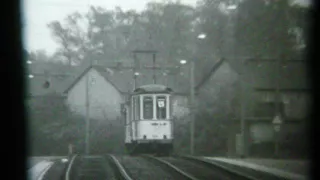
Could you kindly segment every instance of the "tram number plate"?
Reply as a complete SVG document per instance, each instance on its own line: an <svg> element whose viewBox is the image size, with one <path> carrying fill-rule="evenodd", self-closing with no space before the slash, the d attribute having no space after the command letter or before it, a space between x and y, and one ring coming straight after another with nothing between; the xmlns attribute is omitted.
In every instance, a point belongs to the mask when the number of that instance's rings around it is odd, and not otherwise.
<svg viewBox="0 0 320 180"><path fill-rule="evenodd" d="M160 108L164 108L165 107L165 103L164 100L158 100L158 107Z"/></svg>

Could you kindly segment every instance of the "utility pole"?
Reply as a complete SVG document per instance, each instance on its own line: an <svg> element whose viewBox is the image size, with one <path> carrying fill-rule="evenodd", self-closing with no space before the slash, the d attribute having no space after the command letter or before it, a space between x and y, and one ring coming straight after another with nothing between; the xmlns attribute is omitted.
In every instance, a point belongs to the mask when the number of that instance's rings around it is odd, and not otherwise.
<svg viewBox="0 0 320 180"><path fill-rule="evenodd" d="M86 101L85 105L86 109L86 122L85 139L85 153L88 155L90 152L90 144L89 146L90 140L90 107L89 90L89 75L86 75L86 90L85 88L86 96L85 94L86 98L85 97Z"/></svg>
<svg viewBox="0 0 320 180"><path fill-rule="evenodd" d="M137 76L136 72L137 74L136 70L136 66L134 66L133 72L134 84L133 89L136 89L136 83ZM137 60L136 53L133 54L134 64L136 64Z"/></svg>
<svg viewBox="0 0 320 180"><path fill-rule="evenodd" d="M190 119L191 117L190 126L190 154L193 155L194 153L194 133L195 109L195 94L194 72L194 60L191 60L190 65L190 112L191 110Z"/></svg>
<svg viewBox="0 0 320 180"><path fill-rule="evenodd" d="M190 135L190 154L193 155L195 147L194 149L195 144L194 142L195 116L195 106L196 108L195 101L195 79L194 75L195 69L195 60L197 59L195 56L194 58L190 60L190 99L189 103L190 113ZM197 39L202 39L206 38L206 34L202 33L197 36ZM181 60L180 63L182 64L184 64L188 61L184 60ZM197 53L196 51L193 53Z"/></svg>
<svg viewBox="0 0 320 180"><path fill-rule="evenodd" d="M246 156L246 143L245 132L246 128L245 119L246 102L245 91L244 74L243 70L240 75L240 85L241 91L240 89L241 96L240 94L241 102L241 113L240 117L241 131L242 151L241 154L242 156Z"/></svg>
<svg viewBox="0 0 320 180"><path fill-rule="evenodd" d="M280 74L281 57L277 58L279 59L275 59L276 62L274 62L276 67L275 80L276 81L275 84L276 84L274 100L275 104L275 117L278 116L282 117L281 116L280 111L280 104L282 101L281 102L280 89L279 79L281 75ZM278 157L279 151L279 134L276 130L275 132L275 156Z"/></svg>
<svg viewBox="0 0 320 180"><path fill-rule="evenodd" d="M244 69L245 63L243 62L242 67L239 74L240 92L240 118L240 129L241 137L240 135L241 147L241 155L242 157L246 156L247 152L246 137L246 126L245 119L246 113L245 115L246 107L246 98L245 93L246 93L244 77L245 70ZM233 59L234 60L238 59L237 58L236 41L236 29L235 29L237 21L236 16L237 18L237 5L229 5L226 9L234 12L230 17L231 20L230 20L233 24L232 33L233 39L231 48Z"/></svg>
<svg viewBox="0 0 320 180"><path fill-rule="evenodd" d="M85 105L86 109L86 123L85 142L86 146L85 148L85 152L88 156L90 153L90 94L89 89L90 91L90 82L89 75L91 74L87 74L86 77L86 90L85 88L86 94L86 101ZM92 59L90 59L90 64L89 69L92 68Z"/></svg>
<svg viewBox="0 0 320 180"><path fill-rule="evenodd" d="M85 100L86 116L86 120L85 137L85 154L89 155L90 153L90 99L89 94L90 96L89 89L90 84L89 74L87 74L86 76L85 83L86 81L85 90ZM90 64L88 68L92 68L92 59L90 59ZM87 3L88 8L90 8L90 0L88 0ZM90 34L89 35L90 37Z"/></svg>

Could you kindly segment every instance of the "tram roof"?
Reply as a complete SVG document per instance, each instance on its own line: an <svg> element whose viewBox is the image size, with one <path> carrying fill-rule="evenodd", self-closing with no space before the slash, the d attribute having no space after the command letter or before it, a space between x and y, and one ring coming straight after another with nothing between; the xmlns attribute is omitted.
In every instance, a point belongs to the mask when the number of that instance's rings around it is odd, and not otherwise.
<svg viewBox="0 0 320 180"><path fill-rule="evenodd" d="M147 84L149 85L144 85L137 88L133 91L133 94L140 94L157 93L172 93L172 89L164 85L158 84Z"/></svg>

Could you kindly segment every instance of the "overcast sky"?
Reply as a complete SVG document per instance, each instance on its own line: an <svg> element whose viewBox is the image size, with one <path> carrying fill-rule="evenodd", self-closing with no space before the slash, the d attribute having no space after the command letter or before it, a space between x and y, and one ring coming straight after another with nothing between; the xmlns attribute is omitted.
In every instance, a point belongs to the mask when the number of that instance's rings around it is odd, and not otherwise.
<svg viewBox="0 0 320 180"><path fill-rule="evenodd" d="M54 20L62 20L69 14L76 11L83 12L88 11L88 5L100 6L109 9L114 9L114 7L119 6L125 10L130 9L134 9L139 11L143 9L146 3L153 1L161 2L163 0L25 0L22 9L24 16L25 23L24 34L24 39L25 47L28 51L33 50L42 49L46 50L49 54L53 53L57 47L57 45L52 38L49 30L47 27L48 23ZM197 0L180 0L181 3L189 4L190 5L195 6ZM297 0L300 1L307 1L305 0Z"/></svg>

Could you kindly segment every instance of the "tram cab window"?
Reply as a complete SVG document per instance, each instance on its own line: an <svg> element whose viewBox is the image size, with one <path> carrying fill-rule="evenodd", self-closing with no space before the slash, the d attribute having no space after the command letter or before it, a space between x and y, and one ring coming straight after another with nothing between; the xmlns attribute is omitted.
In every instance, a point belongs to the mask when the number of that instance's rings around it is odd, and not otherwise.
<svg viewBox="0 0 320 180"><path fill-rule="evenodd" d="M173 117L173 101L171 97L168 98L169 104L169 108L168 119L174 118Z"/></svg>
<svg viewBox="0 0 320 180"><path fill-rule="evenodd" d="M134 98L134 105L135 109L134 111L135 117L134 115L135 118L133 119L138 120L140 119L140 98L141 97L137 96L135 97Z"/></svg>
<svg viewBox="0 0 320 180"><path fill-rule="evenodd" d="M156 103L157 103L156 105L157 119L166 119L166 117L167 109L166 111L167 105L166 96L157 96L156 99Z"/></svg>
<svg viewBox="0 0 320 180"><path fill-rule="evenodd" d="M153 97L151 96L144 96L143 99L143 118L146 119L153 119Z"/></svg>

